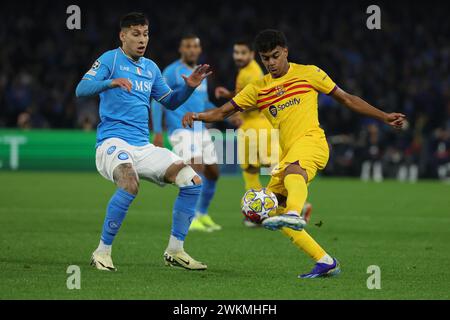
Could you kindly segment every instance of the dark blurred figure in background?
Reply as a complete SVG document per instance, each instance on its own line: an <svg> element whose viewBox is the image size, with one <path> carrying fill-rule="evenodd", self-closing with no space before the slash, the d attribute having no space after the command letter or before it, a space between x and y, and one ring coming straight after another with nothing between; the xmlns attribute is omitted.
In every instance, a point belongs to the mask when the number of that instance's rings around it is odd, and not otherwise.
<svg viewBox="0 0 450 320"><path fill-rule="evenodd" d="M383 174L382 157L385 146L385 142L382 137L377 123L370 123L362 132L362 144L361 142L362 147L363 161L361 171L361 180L366 181L372 180L376 182L383 182Z"/></svg>

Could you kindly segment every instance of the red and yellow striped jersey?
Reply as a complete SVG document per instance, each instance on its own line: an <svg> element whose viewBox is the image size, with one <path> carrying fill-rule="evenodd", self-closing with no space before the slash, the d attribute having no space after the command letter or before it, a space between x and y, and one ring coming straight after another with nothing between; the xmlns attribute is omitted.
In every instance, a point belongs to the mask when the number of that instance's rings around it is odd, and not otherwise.
<svg viewBox="0 0 450 320"><path fill-rule="evenodd" d="M337 87L327 74L315 65L305 65L290 63L290 67L287 73L283 76L279 78L274 78L269 74L265 75L262 79L249 84L231 100L232 104L241 111L247 109L257 107L266 117L269 120L273 127L279 129L280 139L280 146L286 152L296 140L306 134L313 134L319 136L324 136L324 133L320 126L318 118L318 92L331 94Z"/></svg>

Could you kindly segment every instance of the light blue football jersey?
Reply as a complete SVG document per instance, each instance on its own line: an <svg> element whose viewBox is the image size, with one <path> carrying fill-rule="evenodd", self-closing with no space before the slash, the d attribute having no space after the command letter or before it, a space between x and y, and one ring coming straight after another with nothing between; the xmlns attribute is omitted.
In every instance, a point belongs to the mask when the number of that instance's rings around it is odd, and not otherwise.
<svg viewBox="0 0 450 320"><path fill-rule="evenodd" d="M103 80L119 78L127 78L132 84L132 90L129 92L119 87L106 90L99 94L100 98L99 110L100 116L100 122L97 128L97 142L96 146L98 146L105 140L109 138L119 138L124 140L131 145L141 146L149 143L149 116L151 99L159 101L168 95L172 91L164 79L158 66L150 59L143 57L136 61L127 56L120 47L119 48L105 52L95 62L90 70L84 75L83 79L102 81Z"/></svg>

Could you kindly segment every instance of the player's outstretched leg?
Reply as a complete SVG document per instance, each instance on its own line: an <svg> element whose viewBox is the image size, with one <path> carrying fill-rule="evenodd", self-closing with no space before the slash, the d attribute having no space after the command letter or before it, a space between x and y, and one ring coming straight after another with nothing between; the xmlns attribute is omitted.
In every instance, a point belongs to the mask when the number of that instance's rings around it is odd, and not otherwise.
<svg viewBox="0 0 450 320"><path fill-rule="evenodd" d="M201 190L202 186L200 178L191 167L181 163L173 163L166 172L165 179L170 182L174 182L179 188L179 193L173 208L173 217L172 228L168 246L164 254L164 261L167 266L176 267L191 270L203 270L207 269L207 265L194 259L184 251L184 241L188 232L191 223L195 215L196 206Z"/></svg>
<svg viewBox="0 0 450 320"><path fill-rule="evenodd" d="M297 163L292 163L284 170L284 186L287 191L286 209L285 213L265 219L262 223L264 227L270 230L278 230L283 227L290 228L296 230L301 230L305 227L306 223L305 219L301 215L305 203L307 198L308 192L306 183L308 178L305 170Z"/></svg>
<svg viewBox="0 0 450 320"><path fill-rule="evenodd" d="M138 192L139 184L137 174L130 163L118 165L113 173L115 182L118 188L110 200L107 207L107 213L104 222L100 242L98 247L93 253L91 259L91 265L100 270L111 271L116 271L111 258L112 244L114 239L118 232L130 205Z"/></svg>
<svg viewBox="0 0 450 320"><path fill-rule="evenodd" d="M339 263L336 259L331 257L305 230L299 231L288 228L281 228L282 233L289 237L293 244L301 250L308 254L316 263L313 269L310 273L303 274L298 277L302 278L311 278L332 276L336 275L340 273L340 267Z"/></svg>

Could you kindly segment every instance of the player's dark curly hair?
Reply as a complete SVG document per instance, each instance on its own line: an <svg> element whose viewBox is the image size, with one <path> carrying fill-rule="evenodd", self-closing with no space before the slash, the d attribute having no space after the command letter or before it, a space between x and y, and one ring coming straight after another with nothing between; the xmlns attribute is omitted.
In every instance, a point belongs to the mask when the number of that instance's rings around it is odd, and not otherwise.
<svg viewBox="0 0 450 320"><path fill-rule="evenodd" d="M144 25L148 25L149 23L148 19L147 18L144 13L136 12L131 12L122 17L120 21L120 28L128 28L131 26Z"/></svg>
<svg viewBox="0 0 450 320"><path fill-rule="evenodd" d="M254 47L257 52L268 52L274 50L278 46L285 48L287 47L287 40L285 36L281 31L273 29L267 29L260 32L256 37L254 41Z"/></svg>

